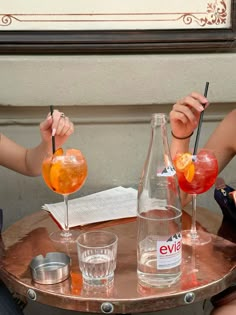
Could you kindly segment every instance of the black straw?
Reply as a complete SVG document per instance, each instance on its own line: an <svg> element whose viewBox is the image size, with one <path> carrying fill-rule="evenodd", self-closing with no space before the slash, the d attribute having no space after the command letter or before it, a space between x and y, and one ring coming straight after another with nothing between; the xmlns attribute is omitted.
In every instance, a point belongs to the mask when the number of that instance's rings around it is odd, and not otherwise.
<svg viewBox="0 0 236 315"><path fill-rule="evenodd" d="M200 115L198 127L197 132L194 148L193 155L196 155L198 147L198 145L200 134L201 128L204 112L206 110L203 110ZM208 97L207 96L209 84L209 82L206 82L205 86L204 97ZM202 104L203 107L205 107L205 104Z"/></svg>
<svg viewBox="0 0 236 315"><path fill-rule="evenodd" d="M52 149L54 155L55 152L55 136L52 136ZM50 105L50 111L52 117L53 115L53 109L54 111L53 105Z"/></svg>

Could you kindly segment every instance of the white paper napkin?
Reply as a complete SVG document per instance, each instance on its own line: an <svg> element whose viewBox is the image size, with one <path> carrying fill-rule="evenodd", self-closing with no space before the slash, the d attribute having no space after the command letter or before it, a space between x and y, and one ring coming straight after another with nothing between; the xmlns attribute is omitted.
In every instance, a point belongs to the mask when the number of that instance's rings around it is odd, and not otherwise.
<svg viewBox="0 0 236 315"><path fill-rule="evenodd" d="M69 200L69 227L73 227L77 226L123 218L131 217L135 217L137 213L137 190L130 188L125 188L120 186L114 188L103 191L79 198ZM62 228L64 227L65 213L65 205L63 201L59 203L49 204L42 205L42 209L49 211Z"/></svg>

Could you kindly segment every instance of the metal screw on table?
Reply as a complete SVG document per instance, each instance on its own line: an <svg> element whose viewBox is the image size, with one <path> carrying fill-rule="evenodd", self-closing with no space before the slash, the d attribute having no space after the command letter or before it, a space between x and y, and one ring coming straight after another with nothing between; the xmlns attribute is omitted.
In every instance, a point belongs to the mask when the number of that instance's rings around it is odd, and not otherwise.
<svg viewBox="0 0 236 315"><path fill-rule="evenodd" d="M112 313L114 310L114 306L109 302L105 302L103 303L102 303L101 307L101 311L106 314Z"/></svg>
<svg viewBox="0 0 236 315"><path fill-rule="evenodd" d="M193 292L188 292L185 296L184 298L184 302L187 304L191 304L195 299L195 294Z"/></svg>
<svg viewBox="0 0 236 315"><path fill-rule="evenodd" d="M30 289L27 291L27 295L29 298L30 299L35 301L37 297L36 292L34 290Z"/></svg>

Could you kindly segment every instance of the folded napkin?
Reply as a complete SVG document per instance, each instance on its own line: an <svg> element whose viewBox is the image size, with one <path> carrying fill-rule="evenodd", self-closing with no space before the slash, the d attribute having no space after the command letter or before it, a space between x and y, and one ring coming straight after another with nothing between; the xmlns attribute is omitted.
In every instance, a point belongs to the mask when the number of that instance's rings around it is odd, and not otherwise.
<svg viewBox="0 0 236 315"><path fill-rule="evenodd" d="M72 227L111 220L131 217L135 217L137 212L137 190L130 188L125 188L120 186L114 188L103 191L86 196L70 200L68 201L69 207L69 227ZM49 211L54 218L59 224L64 229L65 211L65 205L63 201L58 203L50 204L46 204L42 206L42 209Z"/></svg>

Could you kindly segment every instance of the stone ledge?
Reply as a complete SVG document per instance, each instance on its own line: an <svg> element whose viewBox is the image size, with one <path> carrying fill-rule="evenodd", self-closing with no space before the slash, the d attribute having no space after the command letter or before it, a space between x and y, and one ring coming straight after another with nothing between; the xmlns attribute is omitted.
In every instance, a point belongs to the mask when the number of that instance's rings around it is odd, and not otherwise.
<svg viewBox="0 0 236 315"><path fill-rule="evenodd" d="M125 123L129 124L142 123L149 123L153 112L165 112L167 117L172 107L172 104L157 105L125 105L119 106L79 106L61 106L56 107L67 114L75 124L83 125L96 124L114 124ZM1 114L0 121L0 125L4 126L11 125L38 125L47 114L49 111L49 106L6 106L0 105L0 110ZM204 121L209 122L217 122L222 120L226 114L235 108L235 103L222 104L218 103L216 104L211 104L207 109L204 115Z"/></svg>

